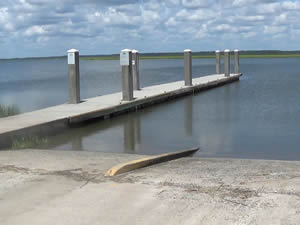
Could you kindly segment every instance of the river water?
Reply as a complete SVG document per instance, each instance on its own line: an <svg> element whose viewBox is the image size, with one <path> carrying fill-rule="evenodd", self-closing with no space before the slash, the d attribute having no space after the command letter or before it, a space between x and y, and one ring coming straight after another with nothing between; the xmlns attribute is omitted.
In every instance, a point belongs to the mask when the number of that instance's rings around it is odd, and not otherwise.
<svg viewBox="0 0 300 225"><path fill-rule="evenodd" d="M50 136L48 146L36 146L58 150L74 150L133 153L140 154L156 154L199 146L201 151L196 156L205 157L223 157L291 160L300 160L300 58L277 59L271 58L263 59L241 59L241 70L243 74L240 81L220 87L151 107L104 121L96 121ZM54 59L0 60L0 104L16 104L22 112L30 111L67 102L68 87L66 58ZM81 90L83 98L92 97L121 90L119 61L89 61L81 60L80 66L81 74ZM163 60L141 60L141 72L142 86L146 86L180 80L183 76L183 60ZM197 77L215 73L215 59L193 59L193 76Z"/></svg>

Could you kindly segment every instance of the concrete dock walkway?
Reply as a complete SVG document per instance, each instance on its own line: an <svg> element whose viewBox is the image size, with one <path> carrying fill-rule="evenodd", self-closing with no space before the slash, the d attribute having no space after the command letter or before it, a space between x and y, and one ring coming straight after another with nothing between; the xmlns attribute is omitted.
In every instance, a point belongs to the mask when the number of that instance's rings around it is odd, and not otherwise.
<svg viewBox="0 0 300 225"><path fill-rule="evenodd" d="M51 130L60 129L69 125L97 118L107 118L111 116L144 107L178 97L221 85L238 80L241 74L233 74L229 77L225 77L224 74L217 74L193 79L193 86L184 86L184 81L180 81L164 84L146 87L138 91L134 92L134 101L121 101L122 97L122 92L87 99L79 104L64 104L14 116L0 119L0 142L1 144L10 142L11 138L20 135L36 133L40 135Z"/></svg>

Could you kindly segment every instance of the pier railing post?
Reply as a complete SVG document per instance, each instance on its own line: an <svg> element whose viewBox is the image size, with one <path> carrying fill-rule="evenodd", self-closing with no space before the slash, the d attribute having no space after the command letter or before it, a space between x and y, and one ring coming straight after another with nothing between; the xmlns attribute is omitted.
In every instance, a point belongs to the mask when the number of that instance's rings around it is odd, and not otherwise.
<svg viewBox="0 0 300 225"><path fill-rule="evenodd" d="M224 71L225 77L229 77L230 75L230 50L228 49L227 48L224 52Z"/></svg>
<svg viewBox="0 0 300 225"><path fill-rule="evenodd" d="M132 50L132 65L133 81L133 89L136 90L140 90L140 79L139 75L140 77L139 70L139 52L136 50Z"/></svg>
<svg viewBox="0 0 300 225"><path fill-rule="evenodd" d="M72 49L68 51L68 69L69 89L69 103L72 104L76 104L80 103L80 80L79 61L79 51L75 49Z"/></svg>
<svg viewBox="0 0 300 225"><path fill-rule="evenodd" d="M186 49L185 51L184 49L184 72L185 82L185 86L192 86L192 51L190 49Z"/></svg>
<svg viewBox="0 0 300 225"><path fill-rule="evenodd" d="M216 55L216 74L221 74L221 52L218 50L215 51Z"/></svg>
<svg viewBox="0 0 300 225"><path fill-rule="evenodd" d="M238 74L240 73L240 69L239 56L239 50L237 49L235 50L234 51L234 71L237 75Z"/></svg>
<svg viewBox="0 0 300 225"><path fill-rule="evenodd" d="M120 64L122 68L122 100L125 101L129 101L133 100L133 87L132 68L132 51L129 49L125 49L121 51L120 56Z"/></svg>

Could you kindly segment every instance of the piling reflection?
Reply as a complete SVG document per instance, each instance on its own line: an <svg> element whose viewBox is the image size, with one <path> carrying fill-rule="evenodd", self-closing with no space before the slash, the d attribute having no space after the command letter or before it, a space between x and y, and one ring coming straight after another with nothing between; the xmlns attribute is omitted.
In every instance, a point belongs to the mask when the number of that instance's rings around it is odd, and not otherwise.
<svg viewBox="0 0 300 225"><path fill-rule="evenodd" d="M73 127L69 129L65 132L59 134L55 134L55 136L49 136L49 142L44 147L48 149L55 149L70 150L79 151L77 150L86 151L95 151L114 152L137 153L141 143L141 121L139 113L128 113L130 114L119 116L121 117L105 120L94 121L77 127Z"/></svg>
<svg viewBox="0 0 300 225"><path fill-rule="evenodd" d="M231 155L234 150L233 141L235 134L234 126L237 118L236 114L239 114L238 110L233 102L233 100L238 91L237 87L231 84L230 84L214 93L213 100L211 97L209 104L201 104L195 107L200 108L200 112L205 112L206 115L200 116L199 114L199 118L194 118L193 121L199 123L195 125L197 128L197 134L199 134L199 142L201 150L197 155L213 157L220 156L227 156Z"/></svg>
<svg viewBox="0 0 300 225"><path fill-rule="evenodd" d="M83 150L83 145L82 136L77 136L79 137L74 138L71 140L72 150L76 151L79 150Z"/></svg>
<svg viewBox="0 0 300 225"><path fill-rule="evenodd" d="M128 115L126 120L124 123L123 129L124 135L123 134L124 152L127 153L136 153L137 150L139 146L141 139L141 134L140 117L137 113L133 116Z"/></svg>
<svg viewBox="0 0 300 225"><path fill-rule="evenodd" d="M138 112L133 112L109 119L89 122L55 135L49 142L47 148L67 150L65 149L88 151L117 152L121 152L133 154L148 154L171 151L176 149L187 148L194 146L200 146L201 150L200 155L206 156L229 155L235 152L234 140L234 136L237 136L239 131L233 127L235 127L240 114L239 109L239 104L235 104L234 99L239 93L239 83L226 85L221 89L203 93L198 96L188 96L177 101L171 102L165 105L157 106L157 111L152 108L147 108ZM142 132L146 138L141 144Z"/></svg>
<svg viewBox="0 0 300 225"><path fill-rule="evenodd" d="M224 108L223 115L224 113L224 121L222 124L221 128L223 132L221 134L222 140L222 145L227 147L223 147L223 149L220 145L220 150L223 152L231 152L232 150L233 127L234 119L232 105L232 85L229 85L224 88L224 98L223 102Z"/></svg>
<svg viewBox="0 0 300 225"><path fill-rule="evenodd" d="M188 137L192 137L193 135L193 97L189 97L185 99L184 104L184 121L185 135Z"/></svg>

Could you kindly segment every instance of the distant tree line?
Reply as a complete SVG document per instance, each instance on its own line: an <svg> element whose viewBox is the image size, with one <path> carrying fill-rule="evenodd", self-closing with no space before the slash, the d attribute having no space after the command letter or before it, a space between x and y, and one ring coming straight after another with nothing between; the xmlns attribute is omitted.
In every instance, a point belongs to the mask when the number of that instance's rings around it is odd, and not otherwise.
<svg viewBox="0 0 300 225"><path fill-rule="evenodd" d="M300 54L300 50L292 51L272 50L244 50L239 52L242 55L293 55ZM182 56L184 52L166 52L164 53L141 53L140 56L148 57L167 56ZM60 58L64 58L67 56L51 56L47 57L33 57L21 58L3 59L0 60L19 60L29 59L27 60L34 59L47 59ZM110 57L113 59L119 58L119 54L110 54L106 55L100 54L102 55L82 55L80 56L84 58L87 57L100 57L98 58L105 57ZM203 51L199 52L193 52L194 57L195 56L210 56L215 55L215 51Z"/></svg>
<svg viewBox="0 0 300 225"><path fill-rule="evenodd" d="M295 51L291 51L271 50L246 50L244 51L240 51L240 54L243 55L285 55L296 54L300 54L300 50ZM140 56L147 56L151 57L152 56L171 56L169 55L176 56L180 56L184 53L182 52L167 52L163 53L141 53ZM215 51L202 51L200 52L193 52L193 55L205 56L210 55L215 55ZM109 55L86 55L82 57L104 57L106 56L117 57L120 55L118 54L113 54Z"/></svg>

